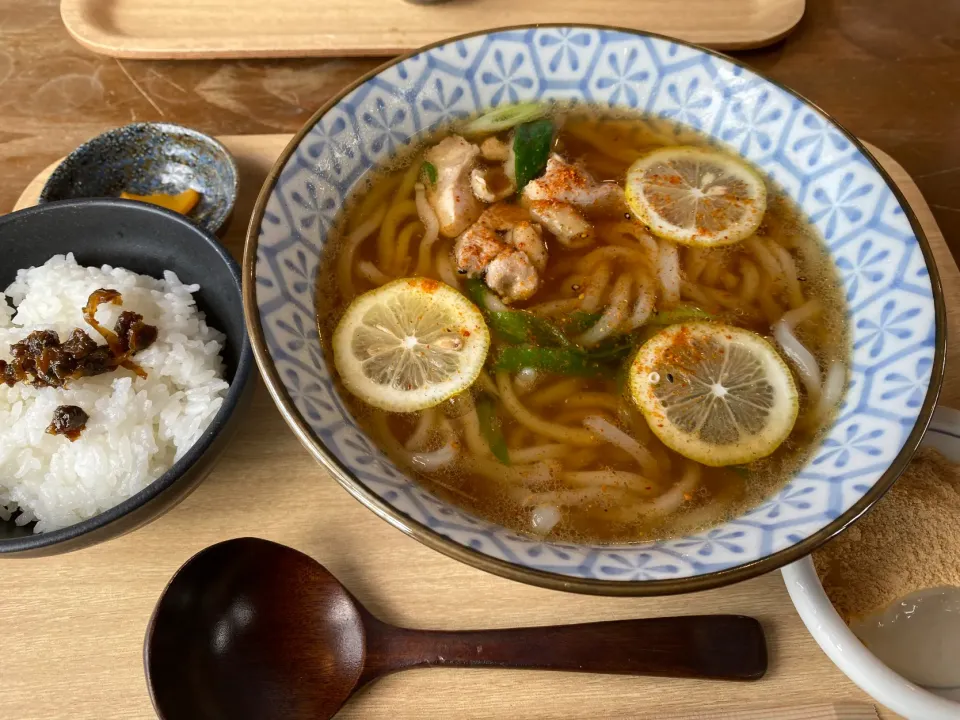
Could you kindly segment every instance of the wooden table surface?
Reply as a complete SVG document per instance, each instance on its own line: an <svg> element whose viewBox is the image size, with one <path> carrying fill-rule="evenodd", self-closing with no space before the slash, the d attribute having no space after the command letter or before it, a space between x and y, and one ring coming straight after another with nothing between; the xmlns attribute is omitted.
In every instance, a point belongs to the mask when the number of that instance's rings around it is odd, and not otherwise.
<svg viewBox="0 0 960 720"><path fill-rule="evenodd" d="M489 610L505 592L519 599L512 621L531 625L553 617L584 620L661 614L744 611L743 598L762 585L766 599L748 609L763 620L782 616L786 595L777 573L741 585L679 599L621 600L568 595L514 585L449 560L443 574L417 572L433 553L384 524L342 492L321 492L312 462L287 430L261 385L249 418L215 475L176 511L136 534L78 554L74 563L53 559L4 564L5 570L44 578L30 590L19 583L0 584L0 718L149 718L149 705L139 666L140 648L120 618L144 617L173 567L150 562L173 545L182 560L207 543L239 533L261 534L263 512L289 513L293 522L270 538L289 542L324 561L374 610L395 622L442 627L455 612L459 625L498 626L504 621ZM135 120L171 120L217 134L293 132L337 89L377 64L374 60L213 61L180 63L120 61L94 56L72 43L60 24L56 0L0 0L0 213L11 208L26 184L49 163L101 130ZM940 0L813 0L795 33L778 46L740 55L760 70L800 91L861 137L889 152L916 180L955 256L960 244L960 3ZM454 671L423 671L392 677L358 699L345 717L507 717L496 697L511 698L512 716L528 718L595 717L584 703L595 694L600 678L547 678L501 671L457 673L455 694L447 687ZM719 705L866 699L820 652L794 615L788 622L769 622L772 644L790 650L774 654L770 677L760 686L716 684L709 701ZM619 717L656 717L665 711L692 710L689 682L660 682L651 707L650 685L623 677L606 686L614 695L607 707ZM270 462L275 476L247 488L240 507L234 495L250 465ZM360 529L383 551L376 556L354 557L348 545ZM327 501L324 524L301 510ZM64 651L50 656L47 643L51 636L63 637ZM803 678L786 670L799 665L817 668ZM43 637L22 631L42 627ZM415 601L430 589L430 602Z"/></svg>
<svg viewBox="0 0 960 720"><path fill-rule="evenodd" d="M69 38L60 21L57 0L0 0L0 211L8 211L26 183L45 166L91 136L107 128L137 120L172 120L215 134L294 132L336 90L378 64L377 60L194 61L190 62L120 61L91 54ZM829 112L855 134L889 152L916 179L955 254L960 250L960 3L955 0L809 0L804 19L786 40L770 48L738 54L759 70L797 90ZM616 18L597 18L596 22L616 22Z"/></svg>

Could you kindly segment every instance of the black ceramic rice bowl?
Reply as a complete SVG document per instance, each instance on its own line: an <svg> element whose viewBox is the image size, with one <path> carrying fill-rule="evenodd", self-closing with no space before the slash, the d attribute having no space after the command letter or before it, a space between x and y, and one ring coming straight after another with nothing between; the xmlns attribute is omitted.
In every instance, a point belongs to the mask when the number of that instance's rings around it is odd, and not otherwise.
<svg viewBox="0 0 960 720"><path fill-rule="evenodd" d="M72 252L80 266L100 266L106 264L159 278L166 269L177 274L182 283L201 285L194 297L208 324L226 335L222 355L225 365L224 378L231 384L218 413L196 443L171 468L143 490L118 505L78 524L44 533L34 533L31 526L17 526L13 519L0 523L0 555L16 557L50 555L80 549L129 532L155 519L179 502L207 475L231 438L245 396L253 364L251 349L244 325L239 267L227 251L211 236L177 214L143 203L114 199L84 199L49 203L0 217L0 289L5 289L14 279L19 269L42 265L53 256Z"/></svg>

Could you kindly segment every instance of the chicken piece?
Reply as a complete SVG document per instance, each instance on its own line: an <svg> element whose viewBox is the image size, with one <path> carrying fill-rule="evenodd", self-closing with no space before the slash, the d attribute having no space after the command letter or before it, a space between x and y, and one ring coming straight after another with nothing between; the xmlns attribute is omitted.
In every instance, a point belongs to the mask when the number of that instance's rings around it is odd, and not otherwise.
<svg viewBox="0 0 960 720"><path fill-rule="evenodd" d="M531 216L556 237L559 242L568 247L583 247L593 242L594 238L594 228L577 210L573 205L561 202L539 200L530 203L529 208Z"/></svg>
<svg viewBox="0 0 960 720"><path fill-rule="evenodd" d="M454 257L458 270L471 276L483 274L486 284L506 302L529 299L540 286L539 273L545 269L547 260L547 249L542 237L542 230L539 224L531 222L529 212L520 206L506 203L498 203L485 210L475 223L457 239L454 248Z"/></svg>
<svg viewBox="0 0 960 720"><path fill-rule="evenodd" d="M526 300L533 296L539 287L539 275L531 260L525 253L513 248L507 248L489 263L486 270L485 283L507 303L520 300Z"/></svg>
<svg viewBox="0 0 960 720"><path fill-rule="evenodd" d="M545 268L547 259L547 248L542 235L542 229L539 224L531 222L529 210L521 206L509 203L498 203L488 208L478 219L477 225L482 225L496 232L499 238L508 245L520 250L527 254L537 269L541 271Z"/></svg>
<svg viewBox="0 0 960 720"><path fill-rule="evenodd" d="M470 177L472 190L477 198L488 203L493 203L505 199L514 193L516 189L514 181L510 179L499 166L479 167L473 169Z"/></svg>
<svg viewBox="0 0 960 720"><path fill-rule="evenodd" d="M516 157L514 147L511 141L508 146L507 156L503 164L504 171L507 177L516 185Z"/></svg>
<svg viewBox="0 0 960 720"><path fill-rule="evenodd" d="M492 136L485 139L480 146L480 151L483 158L490 161L501 162L506 161L510 154L510 144L495 137L496 136Z"/></svg>
<svg viewBox="0 0 960 720"><path fill-rule="evenodd" d="M613 183L600 183L595 180L584 170L576 165L566 162L560 155L554 154L548 160L544 174L540 178L530 181L523 190L523 196L526 202L545 201L556 201L566 203L580 208L606 213L617 213L626 212L627 208L622 188Z"/></svg>
<svg viewBox="0 0 960 720"><path fill-rule="evenodd" d="M470 175L480 151L476 146L456 135L451 135L426 151L423 158L435 167L437 172L437 182L427 185L426 196L438 219L440 234L446 237L457 237L474 223L484 209L483 203L474 195L471 186Z"/></svg>
<svg viewBox="0 0 960 720"><path fill-rule="evenodd" d="M454 257L458 270L472 277L483 272L492 260L504 251L507 247L494 230L478 222L465 231L456 241L454 245Z"/></svg>
<svg viewBox="0 0 960 720"><path fill-rule="evenodd" d="M509 203L501 202L487 208L478 219L477 223L498 232L506 232L521 222L530 221L530 213L525 207Z"/></svg>
<svg viewBox="0 0 960 720"><path fill-rule="evenodd" d="M539 224L522 221L515 225L506 238L507 242L514 248L524 253L530 260L537 271L542 273L545 269L548 257L547 249L542 237L542 230Z"/></svg>
<svg viewBox="0 0 960 720"><path fill-rule="evenodd" d="M540 271L544 270L547 259L547 248L542 235L542 229L539 224L531 222L529 210L521 206L508 203L499 203L490 207L482 214L477 223L496 231L498 235L506 244L522 251L533 261L535 267Z"/></svg>

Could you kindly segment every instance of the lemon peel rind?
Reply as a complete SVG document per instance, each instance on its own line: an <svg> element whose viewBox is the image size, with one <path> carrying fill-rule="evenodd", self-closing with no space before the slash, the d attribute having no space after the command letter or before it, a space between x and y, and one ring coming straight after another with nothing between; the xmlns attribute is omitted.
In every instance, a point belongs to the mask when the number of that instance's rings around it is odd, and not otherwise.
<svg viewBox="0 0 960 720"><path fill-rule="evenodd" d="M628 377L628 387L631 397L644 416L653 433L668 447L683 456L707 466L716 467L748 463L770 455L788 438L794 427L799 411L799 397L795 381L788 366L773 346L761 336L744 329L715 322L694 322L674 325L665 329L646 342L637 352L631 361ZM740 343L763 349L761 357L767 370L767 379L781 396L776 409L783 413L775 425L769 425L758 435L751 436L749 444L739 443L727 446L708 442L684 432L668 421L665 409L656 396L649 380L650 373L656 371L656 361L661 351L684 329L695 335L715 337L717 333L735 336ZM776 369L771 377L770 369ZM728 342L735 341L728 337Z"/></svg>
<svg viewBox="0 0 960 720"><path fill-rule="evenodd" d="M337 372L346 389L368 405L390 412L414 412L431 408L468 388L475 382L483 368L490 345L490 334L480 310L457 290L441 282L425 278L402 278L373 289L354 298L344 312L332 336L333 358ZM449 380L418 390L400 390L377 383L365 375L360 368L358 359L352 352L352 336L365 312L378 303L387 301L392 294L405 291L405 286L419 293L429 293L456 306L466 319L461 329L466 330L465 341L469 348L463 351L471 360L465 368L463 363Z"/></svg>

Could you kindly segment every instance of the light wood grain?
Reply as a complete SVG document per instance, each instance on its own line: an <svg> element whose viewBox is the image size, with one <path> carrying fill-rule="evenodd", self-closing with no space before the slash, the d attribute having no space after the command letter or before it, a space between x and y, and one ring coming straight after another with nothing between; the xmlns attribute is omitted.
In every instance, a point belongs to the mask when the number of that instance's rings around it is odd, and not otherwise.
<svg viewBox="0 0 960 720"><path fill-rule="evenodd" d="M744 706L728 711L709 708L698 711L661 715L658 720L878 720L879 716L874 705L862 703L820 703L820 704L797 706L764 706L750 707Z"/></svg>
<svg viewBox="0 0 960 720"><path fill-rule="evenodd" d="M431 5L418 5L402 0L271 0L163 0L61 0L61 16L72 37L95 52L123 58L205 58L394 55L459 34L495 27L543 22L580 23L608 23L665 34L720 49L743 49L766 45L788 34L804 14L805 0L555 0L461 0Z"/></svg>
<svg viewBox="0 0 960 720"><path fill-rule="evenodd" d="M497 578L437 554L390 527L352 499L308 455L287 428L259 381L254 400L231 447L205 484L171 513L140 531L88 550L60 557L6 562L0 601L0 718L128 720L153 717L142 672L141 645L148 617L163 586L179 565L203 547L227 538L252 535L291 545L320 560L374 611L390 622L436 628L499 627L693 613L742 613L760 618L769 636L771 671L758 683L742 684L503 671L421 670L386 678L356 698L342 713L342 718L436 719L714 718L723 711L740 719L748 708L846 703L870 704L870 700L823 655L794 611L778 572L718 590L677 597L641 599L596 598L548 591ZM238 161L242 182L235 220L224 241L239 258L249 213L263 179L289 135L221 137ZM919 191L899 165L879 150L871 149L897 182L919 218L932 245L946 293L953 338L960 338L960 274ZM960 366L951 362L941 397L943 403L960 407ZM24 191L17 208L33 204L50 168Z"/></svg>

